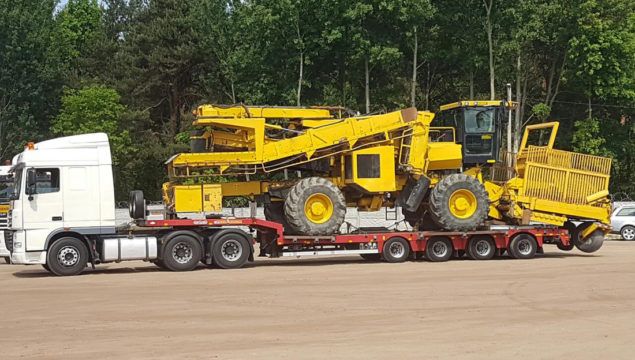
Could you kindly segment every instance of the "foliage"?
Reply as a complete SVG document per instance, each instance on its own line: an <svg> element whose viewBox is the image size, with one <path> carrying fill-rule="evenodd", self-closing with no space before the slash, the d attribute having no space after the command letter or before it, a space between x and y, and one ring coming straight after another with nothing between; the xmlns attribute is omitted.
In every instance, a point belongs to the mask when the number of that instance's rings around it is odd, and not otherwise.
<svg viewBox="0 0 635 360"><path fill-rule="evenodd" d="M124 199L129 189L142 189L149 198L159 199L161 183L167 178L163 162L176 152L187 151L187 134L192 119L191 110L201 103L236 103L280 105L340 105L364 112L380 112L410 106L413 98L418 109L434 109L443 104L470 97L484 99L490 96L489 46L486 29L491 25L496 95L504 98L505 83L511 83L520 103L518 117L522 124L560 120L559 147L614 157L611 190L635 193L630 174L635 170L633 124L635 113L635 3L631 0L519 0L515 2L493 1L489 23L483 0L366 0L235 0L69 0L57 8L57 1L0 0L0 154L4 159L18 152L26 140L41 140L59 134L106 131L112 139L118 199Z"/></svg>

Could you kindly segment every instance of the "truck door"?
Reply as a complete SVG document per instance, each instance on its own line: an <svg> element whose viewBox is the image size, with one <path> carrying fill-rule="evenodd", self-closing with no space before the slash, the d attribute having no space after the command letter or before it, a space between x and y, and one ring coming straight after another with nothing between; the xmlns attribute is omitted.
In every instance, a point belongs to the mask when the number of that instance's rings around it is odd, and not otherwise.
<svg viewBox="0 0 635 360"><path fill-rule="evenodd" d="M23 202L23 225L26 232L26 244L25 246L27 251L38 250L43 250L48 236L53 230L63 227L64 208L63 203L63 195L60 189L60 168L29 168L27 172L35 172L35 184L27 184L25 188L25 198Z"/></svg>
<svg viewBox="0 0 635 360"><path fill-rule="evenodd" d="M100 221L99 176L97 166L69 166L62 168L63 172L62 177L64 181L63 191L64 205L64 227L74 228L78 227L87 228L97 228L101 225Z"/></svg>

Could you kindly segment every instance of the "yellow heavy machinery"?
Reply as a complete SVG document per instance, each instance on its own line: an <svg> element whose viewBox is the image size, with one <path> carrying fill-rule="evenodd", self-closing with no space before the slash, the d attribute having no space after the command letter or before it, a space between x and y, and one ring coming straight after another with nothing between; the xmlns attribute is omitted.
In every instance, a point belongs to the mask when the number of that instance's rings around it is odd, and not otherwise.
<svg viewBox="0 0 635 360"><path fill-rule="evenodd" d="M204 105L197 109L196 132L192 139L193 152L177 154L167 162L171 181L163 185L164 200L172 217L191 212L202 212L210 216L221 212L223 198L247 197L264 202L266 218L282 223L286 232L309 235L327 235L337 232L343 222L347 205L374 212L384 206L401 206L408 222L417 227L435 227L457 231L471 230L483 225L487 218L507 223L528 224L533 221L572 227L581 244L587 240L593 243L587 251L600 244L604 229L596 221L607 224L610 210L607 191L610 160L552 149L558 125L548 124L538 128L528 126L512 177L501 182L485 181L481 165L497 162L501 140L502 116L506 110L505 102L464 101L441 107L439 127L430 127L435 114L410 108L381 115L348 117L346 112L338 108L300 108ZM532 133L549 127L553 131L546 146L527 146ZM591 220L574 229L571 220Z"/></svg>

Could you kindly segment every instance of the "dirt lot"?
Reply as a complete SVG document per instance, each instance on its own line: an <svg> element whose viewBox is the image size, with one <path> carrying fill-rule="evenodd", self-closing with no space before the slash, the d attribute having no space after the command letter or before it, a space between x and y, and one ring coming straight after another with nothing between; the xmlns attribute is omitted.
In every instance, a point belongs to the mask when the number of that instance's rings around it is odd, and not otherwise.
<svg viewBox="0 0 635 360"><path fill-rule="evenodd" d="M368 263L356 258L285 260L259 260L252 266L238 270L201 269L187 273L169 273L142 262L105 266L77 277L61 278L51 277L40 267L0 265L0 352L3 358L113 358L191 359L298 358L519 358L632 359L635 348L635 243L609 241L597 255L583 255L579 252L563 253L551 248L541 257L528 261L503 259L484 262L457 260L446 263L410 262L400 264Z"/></svg>

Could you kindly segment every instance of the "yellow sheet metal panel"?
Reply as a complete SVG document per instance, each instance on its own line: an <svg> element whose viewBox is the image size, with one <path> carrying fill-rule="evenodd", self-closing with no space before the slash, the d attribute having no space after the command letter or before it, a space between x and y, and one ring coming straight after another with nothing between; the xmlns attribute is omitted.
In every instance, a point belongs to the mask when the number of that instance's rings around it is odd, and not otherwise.
<svg viewBox="0 0 635 360"><path fill-rule="evenodd" d="M318 119L325 119L332 118L331 112L327 109L311 108L287 107L245 106L247 105L225 106L203 105L198 107L197 114L200 117L229 117L252 118L293 119L303 118Z"/></svg>
<svg viewBox="0 0 635 360"><path fill-rule="evenodd" d="M204 185L176 185L172 187L174 207L174 211L177 213L190 212L203 212L207 213L214 212L222 212L222 192L220 184L206 184Z"/></svg>
<svg viewBox="0 0 635 360"><path fill-rule="evenodd" d="M475 107L498 106L502 106L508 103L501 100L463 100L465 101L460 101L440 106L440 110L443 111L450 110L458 108L467 107ZM511 105L514 107L518 104L512 101Z"/></svg>
<svg viewBox="0 0 635 360"><path fill-rule="evenodd" d="M462 156L461 145L449 142L428 143L428 171L436 170L455 169L459 169L463 166L462 161Z"/></svg>
<svg viewBox="0 0 635 360"><path fill-rule="evenodd" d="M397 189L395 163L395 148L392 146L380 146L359 150L352 152L349 158L352 162L353 178L345 182L349 184L354 184L371 193L395 191Z"/></svg>

